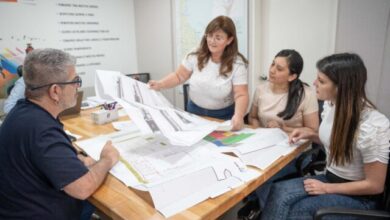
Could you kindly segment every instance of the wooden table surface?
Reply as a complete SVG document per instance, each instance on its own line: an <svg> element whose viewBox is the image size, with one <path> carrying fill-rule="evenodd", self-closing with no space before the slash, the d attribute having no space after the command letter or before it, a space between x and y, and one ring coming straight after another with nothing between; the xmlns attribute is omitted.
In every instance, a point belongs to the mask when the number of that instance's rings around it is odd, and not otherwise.
<svg viewBox="0 0 390 220"><path fill-rule="evenodd" d="M110 173L102 185L88 200L106 215L114 219L164 219L166 218L154 209L149 196L145 193L141 193L131 188L127 187L121 182L113 176ZM192 207L169 218L170 219L216 219L230 209L285 166L309 145L309 143L305 143L288 155L281 157L265 170L263 170L263 174L258 178L215 198L206 200ZM99 125L94 124L89 113L97 109L81 111L80 115L62 117L61 120L66 129L76 134L81 135L85 138L90 138L99 135L110 133L115 131L111 124ZM118 119L121 121L129 119L125 116Z"/></svg>

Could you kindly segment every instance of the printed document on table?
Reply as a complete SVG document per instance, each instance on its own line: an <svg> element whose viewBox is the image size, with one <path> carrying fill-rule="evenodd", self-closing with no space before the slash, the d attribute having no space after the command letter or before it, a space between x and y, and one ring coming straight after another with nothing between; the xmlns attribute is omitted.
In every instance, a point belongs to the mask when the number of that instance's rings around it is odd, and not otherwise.
<svg viewBox="0 0 390 220"><path fill-rule="evenodd" d="M115 99L126 111L129 116L144 134L161 133L169 139L170 143L177 145L190 146L198 142L209 133L216 129L219 124L218 122L210 121L202 118L193 114L190 114L186 112L170 108L165 108L161 109L138 105L123 99Z"/></svg>
<svg viewBox="0 0 390 220"><path fill-rule="evenodd" d="M226 132L222 135L224 135L228 141L225 141L219 137L223 142L232 142L232 140L237 140L233 143L235 144L219 146L219 152L238 152L239 154L243 154L274 146L284 146L288 145L289 147L288 140L288 136L285 132L278 128L259 128L255 129L245 128L235 132Z"/></svg>
<svg viewBox="0 0 390 220"><path fill-rule="evenodd" d="M306 140L300 140L300 141L294 144L289 144L285 142L281 142L280 144L275 145L246 153L240 154L242 153L236 152L237 156L247 165L251 165L259 168L264 170L266 168L278 159L283 156L287 155L293 151L296 150L294 149L308 141Z"/></svg>
<svg viewBox="0 0 390 220"><path fill-rule="evenodd" d="M288 145L288 135L282 130L278 128L260 128L253 130L255 134L246 139L241 142L239 147L238 150L241 154L246 153L257 150L273 146L284 146Z"/></svg>
<svg viewBox="0 0 390 220"><path fill-rule="evenodd" d="M226 132L222 134L220 133L214 134L212 133L208 136L205 139L215 144L219 152L232 152L238 156L245 164L255 166L261 169L264 169L270 165L279 158L290 153L298 146L304 143L305 139L295 144L288 144L288 134L278 128L264 128L252 129L246 128L237 132ZM234 143L229 145L223 143Z"/></svg>
<svg viewBox="0 0 390 220"><path fill-rule="evenodd" d="M282 156L283 156L291 152L295 149L294 147L280 146L272 146L267 148L263 148L258 150L243 154L238 153L237 156L247 165L251 165L259 168L263 170L265 169L274 162Z"/></svg>
<svg viewBox="0 0 390 220"><path fill-rule="evenodd" d="M212 149L208 142L203 142L191 147L185 147L170 144L166 138L160 135L141 135L137 133L116 132L111 134L77 142L75 143L95 159L98 160L102 149L107 140L112 140L113 144L119 151L121 157L120 161L110 172L128 186L141 190L148 190L152 198L155 208L167 217L190 207L208 198L217 196L250 180L260 176L259 172L248 169L238 158L222 154Z"/></svg>

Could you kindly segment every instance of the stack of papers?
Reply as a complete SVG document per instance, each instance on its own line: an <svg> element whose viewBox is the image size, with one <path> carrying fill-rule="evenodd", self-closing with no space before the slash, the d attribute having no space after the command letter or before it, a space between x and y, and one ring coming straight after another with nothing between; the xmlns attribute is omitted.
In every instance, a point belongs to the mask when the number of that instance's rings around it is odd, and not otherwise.
<svg viewBox="0 0 390 220"><path fill-rule="evenodd" d="M288 144L288 136L285 132L278 128L265 128L251 129L247 128L237 132L224 132L224 135L218 135L219 140L212 140L211 142L218 148L219 152L232 152L238 156L246 165L251 165L259 168L264 169L270 165L279 158L290 153L298 146L306 141L303 140L295 144ZM210 135L204 139L211 141Z"/></svg>
<svg viewBox="0 0 390 220"><path fill-rule="evenodd" d="M95 82L96 93L101 97L107 99L112 99L116 101L121 105L143 134L162 134L169 140L171 144L185 146L191 146L195 144L218 127L219 123L207 120L192 114L173 108L172 104L159 92L150 89L147 84L113 71L104 71L98 70Z"/></svg>
<svg viewBox="0 0 390 220"><path fill-rule="evenodd" d="M122 131L82 141L75 142L80 147L94 159L99 161L100 153L106 141L111 140L120 153L121 156L120 161L110 172L128 186L141 190L148 191L152 197L155 208L167 217L184 210L208 198L217 196L259 176L261 173L248 169L238 158L220 153L214 150L210 143L204 142L199 143L191 147L185 147L170 144L168 140L162 135L142 135L137 132L124 132Z"/></svg>

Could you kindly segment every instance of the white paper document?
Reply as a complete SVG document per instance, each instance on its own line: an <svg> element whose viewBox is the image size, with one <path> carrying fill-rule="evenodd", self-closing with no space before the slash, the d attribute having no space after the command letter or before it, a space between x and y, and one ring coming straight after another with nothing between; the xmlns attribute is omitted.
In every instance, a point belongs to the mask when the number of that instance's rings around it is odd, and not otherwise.
<svg viewBox="0 0 390 220"><path fill-rule="evenodd" d="M97 70L95 85L97 95L105 99L110 98L115 100L121 105L143 134L161 133L174 145L190 146L198 142L209 133L216 129L219 123L210 121L189 113L174 108L164 96L159 92L150 89L148 85L142 82L133 79L115 71L109 71Z"/></svg>
<svg viewBox="0 0 390 220"><path fill-rule="evenodd" d="M154 90L151 90L147 84L129 77L122 75L120 81L122 85L123 95L121 98L125 100L130 102L137 103L151 107L158 108L173 108L173 106L161 93Z"/></svg>
<svg viewBox="0 0 390 220"><path fill-rule="evenodd" d="M271 146L273 147L264 148L244 154L237 154L237 155L245 164L254 166L259 168L263 170L266 168L282 156L287 154L293 151L296 148L284 146Z"/></svg>
<svg viewBox="0 0 390 220"><path fill-rule="evenodd" d="M127 113L141 131L143 134L162 133L172 144L186 146L191 146L195 144L208 134L215 130L219 124L219 123L207 120L195 115L182 111L171 108L155 108L143 105L137 105L137 103L133 103L122 99L116 99L117 102L125 109Z"/></svg>
<svg viewBox="0 0 390 220"><path fill-rule="evenodd" d="M135 123L130 120L126 120L128 121L120 121L112 122L112 126L115 127L113 128L119 131L135 132L139 131L138 127L135 124Z"/></svg>
<svg viewBox="0 0 390 220"><path fill-rule="evenodd" d="M284 146L288 145L288 136L285 132L278 128L260 128L256 129L251 129L255 134L244 140L240 142L240 144L237 150L242 154L274 146L279 146L283 145Z"/></svg>
<svg viewBox="0 0 390 220"><path fill-rule="evenodd" d="M232 152L236 154L246 165L251 165L259 168L264 169L270 165L279 158L292 152L296 147L305 142L306 141L301 141L295 144L288 144L288 136L285 132L278 128L265 128L251 129L247 128L237 132L229 132L225 135L226 137L215 137L215 139L221 138L214 142L220 145L220 142L224 143L224 138L227 143L226 139L230 138L231 141L233 137L234 138L239 139L240 135L246 135L241 140L231 145L221 145L217 146L218 152Z"/></svg>
<svg viewBox="0 0 390 220"><path fill-rule="evenodd" d="M148 190L152 198L155 208L167 217L184 210L208 198L217 196L250 180L260 176L258 172L248 169L238 158L222 154L212 149L208 142L203 142L191 147L186 147L173 145L164 137L160 135L141 135L140 133L122 132L124 131L76 142L76 145L80 147L93 158L98 160L102 149L107 140L111 140L120 153L121 157L120 161L110 172L128 186L141 190Z"/></svg>

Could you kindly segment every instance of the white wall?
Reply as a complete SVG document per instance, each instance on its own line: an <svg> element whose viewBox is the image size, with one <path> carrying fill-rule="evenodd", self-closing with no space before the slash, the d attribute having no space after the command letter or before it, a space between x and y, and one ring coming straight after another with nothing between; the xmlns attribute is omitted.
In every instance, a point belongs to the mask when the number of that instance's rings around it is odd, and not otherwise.
<svg viewBox="0 0 390 220"><path fill-rule="evenodd" d="M254 91L258 83L259 73L261 68L264 64L262 57L263 54L261 49L262 47L262 39L263 39L261 26L263 28L262 22L264 20L261 12L263 8L263 3L260 1L250 0L249 3L249 26L248 30L249 30L249 55L248 59L249 61L249 69L248 67L249 75L249 85L250 97L252 101ZM248 107L248 111L251 109Z"/></svg>
<svg viewBox="0 0 390 220"><path fill-rule="evenodd" d="M385 48L384 55L382 61L382 70L380 78L379 86L373 88L378 88L378 93L376 103L379 110L383 112L389 119L390 117L390 85L389 87L390 81L390 28L390 12L389 15L387 22L387 31L386 35L387 37L385 41Z"/></svg>
<svg viewBox="0 0 390 220"><path fill-rule="evenodd" d="M390 77L390 66L389 62L390 58L390 36L389 28L390 22L389 18L390 14L390 1L386 0L364 1L366 0L340 0L339 9L339 13L336 42L336 52L354 52L359 54L364 61L368 72L368 81L366 87L369 98L374 102L383 113L390 117L390 104L389 99L390 91L389 87Z"/></svg>
<svg viewBox="0 0 390 220"><path fill-rule="evenodd" d="M337 0L330 0L326 1L320 0L296 0L292 1L276 0L262 0L263 4L261 12L263 21L258 24L261 28L262 38L261 42L262 52L263 53L261 62L263 63L259 70L258 74L268 75L269 66L277 52L283 49L295 49L301 54L304 60L304 68L300 78L311 86L316 76L316 69L315 65L318 59L333 52L334 50L334 40L337 17Z"/></svg>
<svg viewBox="0 0 390 220"><path fill-rule="evenodd" d="M173 65L173 50L172 25L171 4L170 0L134 0L136 36L137 42L138 68L138 72L149 72L151 75L151 79L159 79L176 69ZM164 95L173 103L175 102L174 93L174 89L163 91Z"/></svg>

